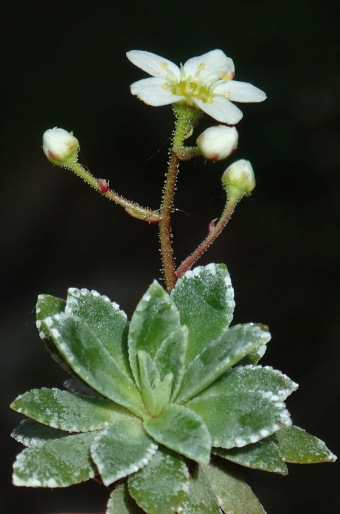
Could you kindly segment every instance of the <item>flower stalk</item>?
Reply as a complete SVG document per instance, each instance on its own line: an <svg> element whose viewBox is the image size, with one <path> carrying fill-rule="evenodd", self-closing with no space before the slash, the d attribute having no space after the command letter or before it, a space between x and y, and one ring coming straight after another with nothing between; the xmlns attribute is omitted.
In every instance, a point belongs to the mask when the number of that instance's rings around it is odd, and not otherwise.
<svg viewBox="0 0 340 514"><path fill-rule="evenodd" d="M173 210L173 204L177 178L181 150L183 147L183 141L190 136L195 125L199 120L201 113L198 109L182 105L174 105L174 111L177 118L174 132L173 141L163 193L160 215L159 228L162 262L166 288L169 293L172 290L176 283L177 278L175 268L172 244L171 223L171 218Z"/></svg>
<svg viewBox="0 0 340 514"><path fill-rule="evenodd" d="M237 203L238 203L238 199L234 197L227 200L224 210L221 216L216 224L209 224L209 233L203 241L192 254L185 259L178 268L176 272L176 280L180 279L195 263L211 245L221 233L227 224L233 213Z"/></svg>

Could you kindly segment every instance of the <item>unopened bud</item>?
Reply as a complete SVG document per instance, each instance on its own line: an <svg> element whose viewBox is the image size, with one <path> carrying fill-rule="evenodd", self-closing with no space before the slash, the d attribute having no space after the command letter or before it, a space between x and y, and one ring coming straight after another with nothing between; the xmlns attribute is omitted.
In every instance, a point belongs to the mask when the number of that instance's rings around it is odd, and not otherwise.
<svg viewBox="0 0 340 514"><path fill-rule="evenodd" d="M54 164L62 165L71 159L76 158L79 148L79 141L74 137L72 132L70 133L63 129L55 127L55 128L46 130L43 135L43 151L48 159Z"/></svg>
<svg viewBox="0 0 340 514"><path fill-rule="evenodd" d="M235 127L230 127L223 125L218 125L218 126L207 128L197 139L197 145L203 156L213 161L219 161L226 158L237 148L238 142L238 133Z"/></svg>
<svg viewBox="0 0 340 514"><path fill-rule="evenodd" d="M255 187L255 178L254 174L253 169L250 162L246 160L242 159L235 162L226 169L222 177L222 182L224 186L227 190L230 196L237 197L235 198L241 197L245 194L250 193Z"/></svg>

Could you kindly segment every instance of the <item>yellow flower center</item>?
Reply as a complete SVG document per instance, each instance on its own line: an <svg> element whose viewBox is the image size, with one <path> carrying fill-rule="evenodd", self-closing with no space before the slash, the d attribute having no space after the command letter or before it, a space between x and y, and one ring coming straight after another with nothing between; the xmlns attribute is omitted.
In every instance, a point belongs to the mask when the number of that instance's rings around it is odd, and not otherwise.
<svg viewBox="0 0 340 514"><path fill-rule="evenodd" d="M172 86L172 92L174 95L183 96L190 101L191 98L199 99L205 103L212 103L212 95L208 88L202 86L202 85L192 81L191 76L186 80L178 83Z"/></svg>

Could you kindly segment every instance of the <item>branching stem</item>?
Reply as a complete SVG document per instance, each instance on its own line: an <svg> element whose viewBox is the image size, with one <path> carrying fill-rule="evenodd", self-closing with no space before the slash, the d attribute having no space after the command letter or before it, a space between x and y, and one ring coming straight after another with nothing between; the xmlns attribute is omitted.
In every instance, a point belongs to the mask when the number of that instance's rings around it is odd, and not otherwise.
<svg viewBox="0 0 340 514"><path fill-rule="evenodd" d="M179 267L176 272L176 281L183 276L185 272L189 270L193 265L202 255L216 239L220 234L225 227L229 220L234 210L237 203L237 198L230 198L227 202L224 210L219 220L216 224L212 226L208 235L204 240L192 254L183 261Z"/></svg>
<svg viewBox="0 0 340 514"><path fill-rule="evenodd" d="M130 201L119 195L109 188L107 183L105 183L107 187L103 187L102 182L106 182L97 179L90 173L83 168L76 160L69 160L62 166L69 169L104 196L110 200L123 207L127 213L134 217L151 223L155 223L159 222L161 218L161 214L156 211L142 207L136 203Z"/></svg>

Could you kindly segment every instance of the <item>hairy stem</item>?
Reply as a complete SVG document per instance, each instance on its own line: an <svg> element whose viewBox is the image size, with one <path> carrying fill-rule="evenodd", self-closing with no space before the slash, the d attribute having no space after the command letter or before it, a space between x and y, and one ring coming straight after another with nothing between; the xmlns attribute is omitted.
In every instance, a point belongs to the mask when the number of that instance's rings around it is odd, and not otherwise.
<svg viewBox="0 0 340 514"><path fill-rule="evenodd" d="M237 198L230 198L227 202L224 210L220 218L216 224L212 226L208 235L204 240L192 254L183 261L179 267L176 272L176 278L177 280L183 276L185 272L189 270L193 265L202 255L216 239L220 234L225 227L229 220L234 210L237 203Z"/></svg>
<svg viewBox="0 0 340 514"><path fill-rule="evenodd" d="M172 244L171 223L171 217L173 210L173 203L177 179L179 162L178 149L183 146L183 141L191 135L194 126L197 122L201 114L197 109L182 105L174 105L174 110L177 117L173 139L173 143L164 187L160 215L159 228L161 251L164 277L167 291L170 292L175 285L177 278L175 268Z"/></svg>
<svg viewBox="0 0 340 514"><path fill-rule="evenodd" d="M110 189L107 182L96 178L87 171L76 161L71 160L62 165L73 172L101 194L110 200L123 207L127 213L136 218L152 223L156 223L160 221L161 215L159 212L144 208L133 202L119 195Z"/></svg>

